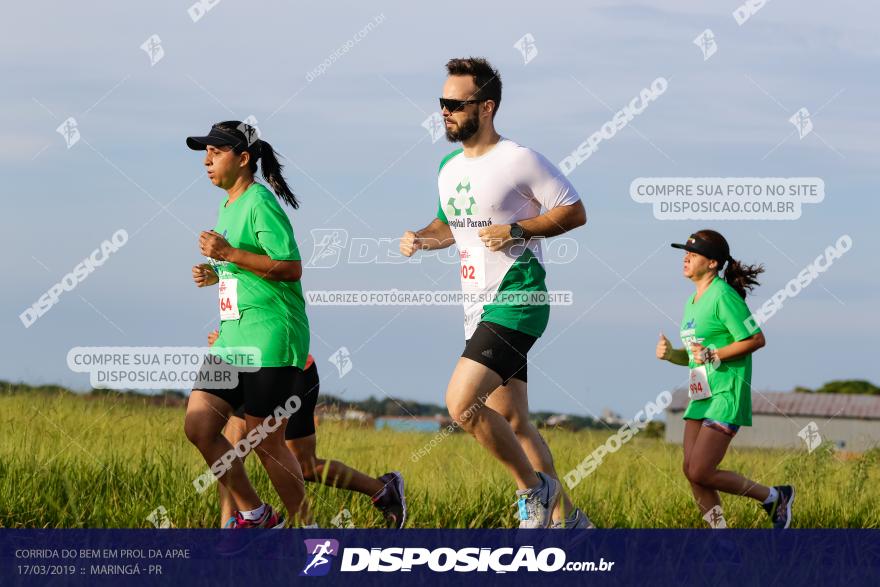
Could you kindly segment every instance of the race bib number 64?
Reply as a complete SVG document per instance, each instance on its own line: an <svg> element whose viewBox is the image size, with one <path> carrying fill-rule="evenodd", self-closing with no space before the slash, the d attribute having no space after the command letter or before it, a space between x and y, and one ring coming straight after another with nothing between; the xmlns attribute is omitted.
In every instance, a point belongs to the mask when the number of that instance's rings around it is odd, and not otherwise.
<svg viewBox="0 0 880 587"><path fill-rule="evenodd" d="M226 320L238 320L240 317L237 298L237 288L238 280L233 278L221 279L219 283L219 301L220 317L221 321Z"/></svg>

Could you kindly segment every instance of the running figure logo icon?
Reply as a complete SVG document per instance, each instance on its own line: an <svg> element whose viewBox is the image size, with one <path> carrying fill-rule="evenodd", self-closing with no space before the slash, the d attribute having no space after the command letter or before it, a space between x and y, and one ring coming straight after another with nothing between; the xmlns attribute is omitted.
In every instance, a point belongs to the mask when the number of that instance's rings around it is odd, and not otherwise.
<svg viewBox="0 0 880 587"><path fill-rule="evenodd" d="M693 43L699 47L703 54L704 62L714 55L717 51L717 46L714 34L711 29L705 29L700 35L693 40Z"/></svg>
<svg viewBox="0 0 880 587"><path fill-rule="evenodd" d="M805 108L801 107L794 115L789 118L789 120L796 128L800 139L802 139L813 131L813 125L809 111Z"/></svg>
<svg viewBox="0 0 880 587"><path fill-rule="evenodd" d="M304 539L307 556L307 561L303 570L301 571L300 576L323 576L327 574L331 567L331 557L337 556L339 552L339 544L337 540L331 539Z"/></svg>
<svg viewBox="0 0 880 587"><path fill-rule="evenodd" d="M537 56L538 52L534 37L531 33L527 33L515 43L513 47L519 50L524 60L524 65L526 65L530 62Z"/></svg>
<svg viewBox="0 0 880 587"><path fill-rule="evenodd" d="M64 138L67 148L69 149L77 143L80 139L80 133L76 119L72 117L69 117L60 125L55 130Z"/></svg>
<svg viewBox="0 0 880 587"><path fill-rule="evenodd" d="M336 267L343 253L348 240L348 233L346 229L319 229L311 229L311 235L314 243L313 252L309 260L306 264L306 268L331 268Z"/></svg>
<svg viewBox="0 0 880 587"><path fill-rule="evenodd" d="M802 438L806 444L809 453L812 453L822 442L822 438L817 425L815 421L810 421L805 427L798 432L798 436Z"/></svg>
<svg viewBox="0 0 880 587"><path fill-rule="evenodd" d="M139 47L146 52L149 57L151 68L163 58L165 53L161 43L163 43L157 34L153 34Z"/></svg>

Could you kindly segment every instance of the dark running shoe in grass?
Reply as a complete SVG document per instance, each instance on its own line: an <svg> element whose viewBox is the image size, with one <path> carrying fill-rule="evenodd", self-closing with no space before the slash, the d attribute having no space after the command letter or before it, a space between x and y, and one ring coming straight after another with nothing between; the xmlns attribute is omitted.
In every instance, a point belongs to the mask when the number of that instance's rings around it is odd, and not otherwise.
<svg viewBox="0 0 880 587"><path fill-rule="evenodd" d="M385 488L383 492L373 499L374 506L378 508L382 513L390 528L399 529L403 528L405 524L407 515L407 509L404 488L404 480L402 475L399 471L394 471L380 476L379 480L384 484Z"/></svg>
<svg viewBox="0 0 880 587"><path fill-rule="evenodd" d="M761 504L770 517L773 524L774 529L784 529L789 528L792 516L792 506L795 496L795 491L793 486L774 486L778 493L777 499L773 502L769 504Z"/></svg>
<svg viewBox="0 0 880 587"><path fill-rule="evenodd" d="M553 522L550 527L552 529L595 529L595 525L591 521L579 508L575 508L569 512L569 517L563 520Z"/></svg>
<svg viewBox="0 0 880 587"><path fill-rule="evenodd" d="M244 518L240 512L235 512L235 521L231 529L269 528L272 529L283 528L286 520L272 508L272 506L267 504L262 516L257 520L251 521Z"/></svg>

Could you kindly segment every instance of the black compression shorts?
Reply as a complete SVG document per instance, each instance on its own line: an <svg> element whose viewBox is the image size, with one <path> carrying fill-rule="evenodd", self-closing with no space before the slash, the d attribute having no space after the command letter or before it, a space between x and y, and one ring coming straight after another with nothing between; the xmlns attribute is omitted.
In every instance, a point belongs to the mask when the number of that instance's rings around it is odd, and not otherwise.
<svg viewBox="0 0 880 587"><path fill-rule="evenodd" d="M301 406L288 420L285 430L285 440L292 440L306 437L315 434L314 413L319 391L319 378L316 364L312 362L304 371L294 368L298 372L294 384L294 394L300 398ZM245 407L242 403L235 409L234 417L244 418L245 413Z"/></svg>
<svg viewBox="0 0 880 587"><path fill-rule="evenodd" d="M507 384L510 379L514 378L527 382L527 353L537 340L536 337L490 322L483 321L479 323L471 338L467 340L465 348L461 356L482 364L498 374L502 379L502 384Z"/></svg>

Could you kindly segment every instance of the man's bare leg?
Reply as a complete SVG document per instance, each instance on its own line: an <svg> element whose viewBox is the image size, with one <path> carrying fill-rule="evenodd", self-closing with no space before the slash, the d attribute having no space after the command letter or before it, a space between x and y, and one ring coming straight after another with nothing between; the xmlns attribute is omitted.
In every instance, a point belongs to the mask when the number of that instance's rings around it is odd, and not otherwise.
<svg viewBox="0 0 880 587"><path fill-rule="evenodd" d="M518 489L522 490L539 486L541 482L507 419L485 403L489 395L501 385L501 377L489 368L472 360L462 357L458 362L449 383L446 394L446 404L451 417L507 468L514 479Z"/></svg>
<svg viewBox="0 0 880 587"><path fill-rule="evenodd" d="M554 466L552 454L546 442L529 418L529 413L526 382L513 378L506 385L500 386L489 396L486 405L502 415L509 423L517 439L534 469L544 473L558 481L559 479ZM557 521L565 519L573 508L572 504L566 493L561 490L561 497L553 514L553 520Z"/></svg>

